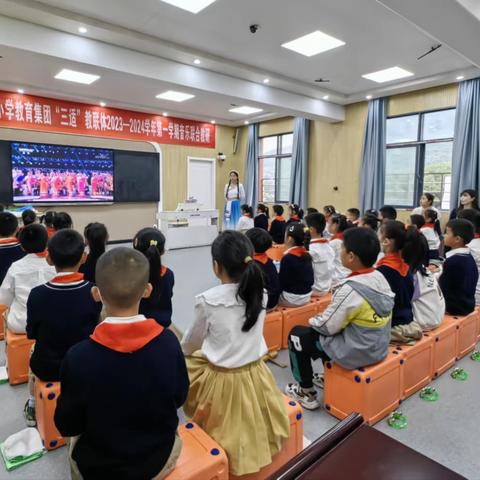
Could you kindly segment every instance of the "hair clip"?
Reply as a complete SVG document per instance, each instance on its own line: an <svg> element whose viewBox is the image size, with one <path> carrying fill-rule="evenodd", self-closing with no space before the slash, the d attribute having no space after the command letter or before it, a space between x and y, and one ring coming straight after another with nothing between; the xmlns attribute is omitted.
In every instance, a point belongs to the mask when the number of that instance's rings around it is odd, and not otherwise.
<svg viewBox="0 0 480 480"><path fill-rule="evenodd" d="M154 239L150 240L150 246L157 246L158 242L157 240L152 240Z"/></svg>
<svg viewBox="0 0 480 480"><path fill-rule="evenodd" d="M310 227L306 226L304 228L304 233L308 233L309 232L309 228Z"/></svg>
<svg viewBox="0 0 480 480"><path fill-rule="evenodd" d="M252 262L252 257L250 256L246 256L244 260L244 263L247 264L251 262Z"/></svg>

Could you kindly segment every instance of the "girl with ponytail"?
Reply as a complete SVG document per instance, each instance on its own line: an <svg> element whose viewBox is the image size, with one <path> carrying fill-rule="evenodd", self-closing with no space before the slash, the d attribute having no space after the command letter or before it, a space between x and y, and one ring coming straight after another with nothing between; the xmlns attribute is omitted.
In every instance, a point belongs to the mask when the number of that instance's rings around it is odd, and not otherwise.
<svg viewBox="0 0 480 480"><path fill-rule="evenodd" d="M166 328L170 326L172 314L172 302L174 282L174 276L173 272L162 264L161 258L165 251L165 237L160 230L153 228L143 228L136 235L133 242L134 248L144 254L150 264L150 275L149 282L153 287L151 297L141 300L140 304L139 313L145 315L146 317L155 319L158 323Z"/></svg>
<svg viewBox="0 0 480 480"><path fill-rule="evenodd" d="M224 231L217 237L212 246L213 270L221 284L197 296L195 302L195 319L193 325L186 333L182 341L190 379L190 390L184 409L187 416L197 423L225 449L229 460L230 474L238 476L255 472L272 461L272 457L281 449L282 441L289 437L289 420L283 405L282 396L269 369L265 365L262 359L267 352L263 331L267 301L262 272L255 262L253 245L247 237L235 231Z"/></svg>
<svg viewBox="0 0 480 480"><path fill-rule="evenodd" d="M106 246L109 236L105 224L94 222L87 225L84 230L84 237L86 246L88 246L89 251L87 259L84 264L80 267L79 272L84 274L84 279L89 281L95 284L95 271L97 262L100 257L106 250Z"/></svg>
<svg viewBox="0 0 480 480"><path fill-rule="evenodd" d="M254 227L258 228L262 228L264 230L268 231L269 225L269 207L262 203L257 204L257 214L254 219Z"/></svg>

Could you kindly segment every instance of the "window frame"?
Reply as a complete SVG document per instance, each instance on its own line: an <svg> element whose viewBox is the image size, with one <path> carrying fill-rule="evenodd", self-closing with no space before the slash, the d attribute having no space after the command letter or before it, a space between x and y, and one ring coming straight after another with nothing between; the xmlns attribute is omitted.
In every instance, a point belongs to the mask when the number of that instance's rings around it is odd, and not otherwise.
<svg viewBox="0 0 480 480"><path fill-rule="evenodd" d="M285 199L281 199L278 197L280 178L279 174L280 166L279 160L286 158L292 158L294 152L286 153L282 153L282 146L283 136L289 135L293 135L293 132L284 132L282 133L263 136L259 138L259 146L263 139L276 137L277 141L276 153L269 155L258 155L259 169L259 198L263 203L263 163L265 159L275 159L275 180L274 178L275 186L274 203L289 203L289 198ZM293 149L293 138L292 140L292 151ZM264 202L268 204L273 202Z"/></svg>
<svg viewBox="0 0 480 480"><path fill-rule="evenodd" d="M429 140L422 140L424 130L425 116L431 113L439 112L443 111L456 110L456 106L454 107L433 109L388 116L386 121L395 118L407 117L411 116L418 115L419 119L417 133L417 139L413 141L391 143L386 145L386 154L389 149L394 149L412 147L416 147L415 175L414 176L414 205L402 205L396 204L391 206L401 209L414 209L419 203L420 198L423 191L425 170L425 156L426 150L425 146L428 144L447 143L453 143L455 137L451 137ZM385 188L386 186L386 177L385 179Z"/></svg>

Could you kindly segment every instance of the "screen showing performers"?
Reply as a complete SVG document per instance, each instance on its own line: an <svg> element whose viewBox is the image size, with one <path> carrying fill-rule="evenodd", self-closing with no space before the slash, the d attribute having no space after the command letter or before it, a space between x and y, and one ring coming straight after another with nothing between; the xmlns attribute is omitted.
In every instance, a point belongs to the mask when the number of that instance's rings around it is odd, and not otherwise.
<svg viewBox="0 0 480 480"><path fill-rule="evenodd" d="M113 150L40 144L18 143L11 143L12 178L13 182L13 201L17 203L37 203L112 202L114 186L113 177Z"/></svg>

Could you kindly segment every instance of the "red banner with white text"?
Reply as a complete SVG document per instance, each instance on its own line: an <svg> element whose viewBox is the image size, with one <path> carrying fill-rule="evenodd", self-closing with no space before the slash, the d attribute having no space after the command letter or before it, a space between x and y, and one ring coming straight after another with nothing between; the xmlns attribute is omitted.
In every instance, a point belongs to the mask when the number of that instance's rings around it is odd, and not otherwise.
<svg viewBox="0 0 480 480"><path fill-rule="evenodd" d="M120 109L103 107L29 95L0 91L0 127L92 136L141 141L151 141L163 144L168 144L211 148L215 148L215 125L195 121Z"/></svg>

